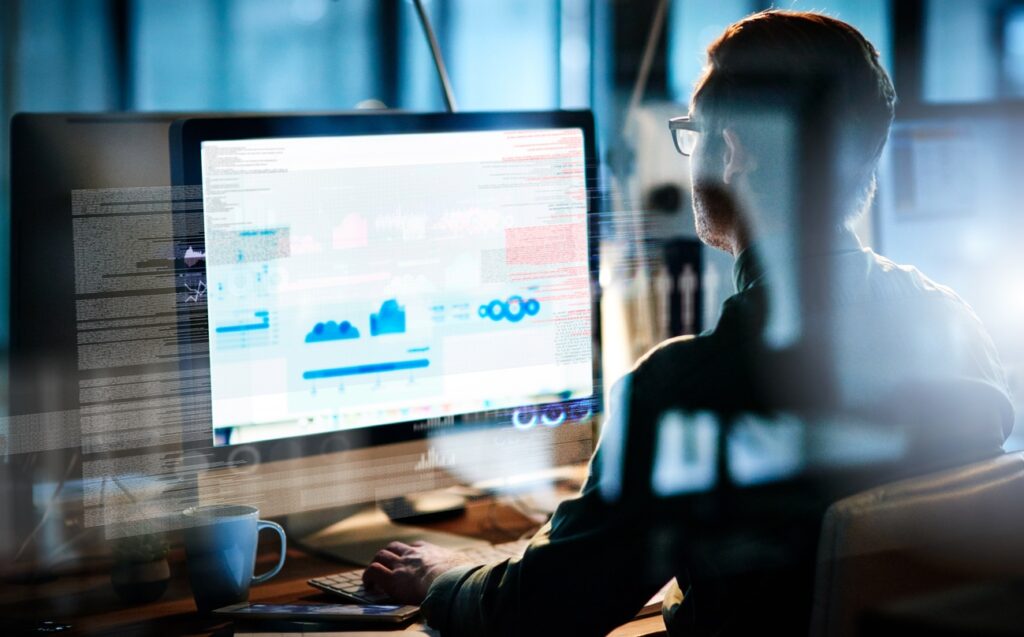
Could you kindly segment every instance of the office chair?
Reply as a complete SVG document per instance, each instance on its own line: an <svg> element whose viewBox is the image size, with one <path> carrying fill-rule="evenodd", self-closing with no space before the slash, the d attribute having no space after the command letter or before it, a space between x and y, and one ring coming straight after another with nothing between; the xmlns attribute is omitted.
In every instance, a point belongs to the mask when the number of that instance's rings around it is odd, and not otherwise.
<svg viewBox="0 0 1024 637"><path fill-rule="evenodd" d="M814 636L844 637L858 634L858 622L862 612L887 602L975 581L1024 576L1024 507L1019 506L1024 496L1024 452L1007 454L949 470L880 486L835 502L827 511L822 525L810 633Z"/></svg>

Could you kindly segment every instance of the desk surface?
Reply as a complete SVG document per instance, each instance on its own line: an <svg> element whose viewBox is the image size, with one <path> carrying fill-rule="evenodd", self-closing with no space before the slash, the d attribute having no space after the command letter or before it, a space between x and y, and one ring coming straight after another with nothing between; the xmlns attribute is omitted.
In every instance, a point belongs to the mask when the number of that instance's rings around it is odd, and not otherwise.
<svg viewBox="0 0 1024 637"><path fill-rule="evenodd" d="M63 577L49 582L31 585L0 584L0 617L5 619L50 620L71 624L72 632L59 634L93 635L233 635L233 623L222 619L203 617L196 613L187 579L182 548L175 548L168 557L172 578L168 589L159 601L142 605L128 605L116 596L110 583L109 565L98 565L93 572ZM310 578L351 568L289 547L286 563L280 574L268 582L251 589L250 600L264 602L336 602L338 599L319 593L305 583ZM514 509L489 500L470 502L465 514L457 518L431 524L430 528L480 537L494 543L512 540L536 528L536 523ZM658 615L630 622L614 632L617 637L658 634L664 627ZM269 569L277 559L274 549L261 547L258 557L257 572ZM421 623L400 630L422 629Z"/></svg>

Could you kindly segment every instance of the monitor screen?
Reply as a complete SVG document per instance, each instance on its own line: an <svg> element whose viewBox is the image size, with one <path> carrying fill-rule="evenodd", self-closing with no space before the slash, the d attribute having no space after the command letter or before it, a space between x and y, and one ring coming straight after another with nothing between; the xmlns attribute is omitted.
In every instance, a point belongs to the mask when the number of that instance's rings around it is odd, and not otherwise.
<svg viewBox="0 0 1024 637"><path fill-rule="evenodd" d="M200 143L205 244L184 250L184 260L205 261L211 398L214 444L223 446L487 412L510 414L514 426L558 425L595 394L593 331L585 141L582 128L552 127L204 140Z"/></svg>
<svg viewBox="0 0 1024 637"><path fill-rule="evenodd" d="M1017 426L1003 448L1009 451L1024 448L1024 434L1020 425L1024 420L1024 340L1021 329L1024 301L1019 282L1024 274L1024 259L1018 245L1024 224L1020 211L1024 185L1019 176L1024 168L1024 150L1019 142L1024 132L1024 110L1018 105L966 105L934 106L896 121L879 172L879 195L874 218L875 241L879 252L899 263L911 264L937 283L951 288L970 305L992 338L1007 374L1018 415Z"/></svg>
<svg viewBox="0 0 1024 637"><path fill-rule="evenodd" d="M895 122L888 150L880 169L880 196L875 221L876 239L880 251L897 262L912 264L938 283L949 286L970 304L994 339L1005 367L1016 367L1024 354L1024 340L1020 336L1020 317L1024 309L1021 294L1007 291L1007 281L1019 280L1024 262L1015 243L1024 227L1019 211L1024 186L1018 176L1024 167L1024 154L1018 141L1024 133L1024 110L987 111L967 106Z"/></svg>

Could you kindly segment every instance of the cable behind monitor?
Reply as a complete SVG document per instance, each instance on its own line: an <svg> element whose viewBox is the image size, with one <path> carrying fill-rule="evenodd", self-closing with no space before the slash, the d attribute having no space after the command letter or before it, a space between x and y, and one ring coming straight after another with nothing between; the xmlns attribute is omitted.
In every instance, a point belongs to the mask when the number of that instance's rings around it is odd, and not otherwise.
<svg viewBox="0 0 1024 637"><path fill-rule="evenodd" d="M436 36L421 0L412 0L427 39L439 78L441 84L447 112L454 113L458 110L446 68Z"/></svg>

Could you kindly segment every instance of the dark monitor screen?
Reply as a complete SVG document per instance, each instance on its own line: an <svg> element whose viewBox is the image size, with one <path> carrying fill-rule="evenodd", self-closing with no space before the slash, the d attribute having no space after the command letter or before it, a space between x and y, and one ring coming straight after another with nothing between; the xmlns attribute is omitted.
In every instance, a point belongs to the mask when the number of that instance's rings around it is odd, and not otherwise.
<svg viewBox="0 0 1024 637"><path fill-rule="evenodd" d="M78 408L79 399L78 368L78 336L76 326L76 260L72 196L75 191L170 186L170 173L167 134L177 114L22 114L15 115L11 123L11 327L10 350L13 386L11 408L15 414ZM172 253L168 241L164 262L139 263L140 271L173 273ZM124 254L130 250L131 234L121 233L122 243L105 246L108 254ZM162 221L166 238L170 238L171 220L168 214ZM162 220L150 217L156 228ZM108 280L115 272L105 272Z"/></svg>
<svg viewBox="0 0 1024 637"><path fill-rule="evenodd" d="M16 466L8 520L12 520L14 548L31 546L19 559L53 560L72 559L87 546L80 533L129 527L117 523L150 518L153 512L118 507L133 498L166 503L165 510L175 510L195 492L183 486L187 475L180 451L180 422L178 370L173 288L175 279L168 132L179 113L127 114L19 113L11 120L11 314L9 411L0 442L10 467Z"/></svg>

